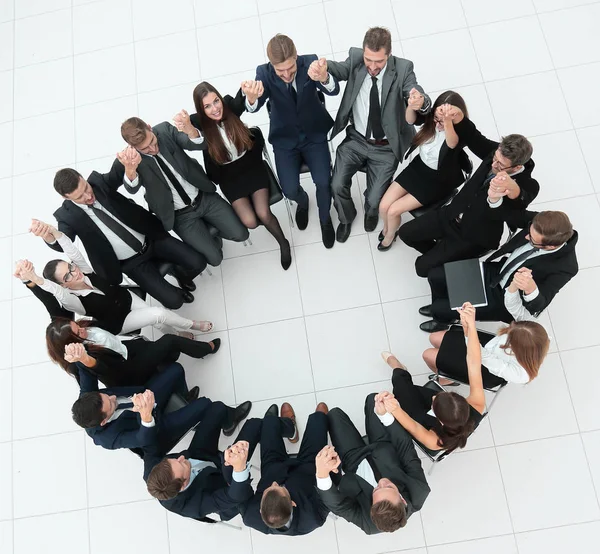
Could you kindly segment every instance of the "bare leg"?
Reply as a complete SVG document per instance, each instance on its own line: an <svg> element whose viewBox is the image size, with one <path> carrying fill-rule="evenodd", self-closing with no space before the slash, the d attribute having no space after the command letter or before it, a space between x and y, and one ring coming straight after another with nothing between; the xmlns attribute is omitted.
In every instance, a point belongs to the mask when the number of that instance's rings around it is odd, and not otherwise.
<svg viewBox="0 0 600 554"><path fill-rule="evenodd" d="M447 330L443 330L443 331L434 332L429 335L429 340L433 347L437 349L439 349L443 340L444 337L447 332Z"/></svg>
<svg viewBox="0 0 600 554"><path fill-rule="evenodd" d="M436 361L439 350L438 348L429 348L424 351L422 355L423 359L427 365L433 372L437 373Z"/></svg>
<svg viewBox="0 0 600 554"><path fill-rule="evenodd" d="M384 225L382 232L384 235L387 234L389 226L388 225L387 218L388 212L393 203L407 193L396 181L393 181L385 193L379 205L379 213Z"/></svg>
<svg viewBox="0 0 600 554"><path fill-rule="evenodd" d="M382 242L382 246L388 246L394 239L396 233L401 223L402 214L406 212L422 206L422 204L416 200L416 198L404 190L404 195L393 203L390 207L387 214L387 231Z"/></svg>

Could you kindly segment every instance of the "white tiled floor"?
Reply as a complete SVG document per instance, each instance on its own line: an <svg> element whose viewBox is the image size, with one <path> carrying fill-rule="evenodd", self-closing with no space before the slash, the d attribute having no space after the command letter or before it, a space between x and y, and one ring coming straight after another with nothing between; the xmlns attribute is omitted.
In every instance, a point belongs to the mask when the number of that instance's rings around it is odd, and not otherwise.
<svg viewBox="0 0 600 554"><path fill-rule="evenodd" d="M329 552L340 554L523 554L596 553L600 539L600 419L597 408L600 329L594 316L600 309L600 297L594 293L600 280L600 107L600 2L591 0L429 0L416 4L407 0L170 0L0 0L0 183L5 201L0 205L0 546L1 554L104 554L122 548L133 554L172 554L201 549L212 552L224 548L242 554ZM392 30L395 53L413 59L419 82L433 95L453 87L463 94L475 123L490 137L519 132L531 137L541 190L536 208L566 210L580 232L580 274L555 299L543 320L555 340L539 379L527 387L508 387L465 451L444 461L429 480L433 492L422 510L397 534L368 537L340 519L305 538L287 539L202 524L169 514L149 498L141 478L141 462L128 453L99 450L69 419L70 406L76 384L48 361L43 338L47 317L42 306L9 276L13 261L28 256L40 267L51 255L26 232L31 216L48 220L60 201L50 183L56 168L71 164L81 171L108 170L114 153L123 146L118 127L122 120L135 114L155 124L192 105L191 91L200 79L208 79L225 93L232 93L266 59L264 48L272 33L289 32L302 52L343 59L349 46L360 46L367 26L384 24ZM302 179L311 199L311 224L304 233L290 227L283 202L274 209L294 247L294 263L288 272L281 271L276 244L263 228L252 233L253 246L226 243L223 266L198 279L197 301L181 312L212 321L223 342L219 355L205 361L182 358L190 385L199 384L206 395L232 404L250 398L259 417L271 402L292 399L302 429L317 400L344 408L363 431L363 401L368 393L389 388L389 372L378 352L391 347L421 383L429 373L420 355L429 343L419 329L418 307L427 302L428 286L413 274L414 253L398 242L386 255L376 251L376 234L364 234L359 178L352 189L359 215L349 241L326 252L320 243L312 180ZM268 131L266 110L244 119ZM339 98L327 102L332 113L339 107Z"/></svg>

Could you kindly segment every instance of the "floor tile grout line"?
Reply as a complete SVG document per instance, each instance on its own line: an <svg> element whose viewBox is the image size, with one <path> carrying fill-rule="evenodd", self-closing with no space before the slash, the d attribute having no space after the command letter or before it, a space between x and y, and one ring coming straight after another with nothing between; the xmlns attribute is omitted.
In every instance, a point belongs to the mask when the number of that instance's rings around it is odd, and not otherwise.
<svg viewBox="0 0 600 554"><path fill-rule="evenodd" d="M598 507L600 510L600 491L596 485L594 478L594 474L592 470L591 464L581 431L578 434L581 445L586 463L588 471L589 478L591 482L595 500Z"/></svg>
<svg viewBox="0 0 600 554"><path fill-rule="evenodd" d="M10 374L10 385L11 389L10 394L11 407L10 420L10 461L11 483L11 512L12 552L14 554L15 544L15 504L16 500L15 477L14 430L14 411L15 401L14 378L13 366L14 362L14 356L13 347L15 343L15 332L13 323L14 315L14 303L11 299L10 352L11 371ZM13 121L12 126L12 137L13 147L11 165L11 173L14 173L15 159L15 126ZM16 20L12 22L13 34L12 40L13 42L13 69L16 61ZM12 101L12 114L14 119L16 100L16 81L14 71L12 77L13 96ZM10 250L11 256L11 265L14 259L14 241L11 240ZM16 15L16 4L17 0L13 0L13 15ZM12 203L12 191L11 189L11 205Z"/></svg>

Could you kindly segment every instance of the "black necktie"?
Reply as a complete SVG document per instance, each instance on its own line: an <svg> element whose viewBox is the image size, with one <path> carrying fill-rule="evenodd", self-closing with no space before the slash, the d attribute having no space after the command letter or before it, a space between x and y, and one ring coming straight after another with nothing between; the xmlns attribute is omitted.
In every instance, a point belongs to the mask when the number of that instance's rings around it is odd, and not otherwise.
<svg viewBox="0 0 600 554"><path fill-rule="evenodd" d="M368 139L372 133L374 140L381 140L385 135L384 131L382 127L381 110L379 99L379 95L377 83L377 77L372 77L372 85L370 93L370 97L368 121L368 127L366 137Z"/></svg>
<svg viewBox="0 0 600 554"><path fill-rule="evenodd" d="M381 480L382 476L375 463L371 455L370 454L365 458L372 470L376 480L378 483L380 479Z"/></svg>
<svg viewBox="0 0 600 554"><path fill-rule="evenodd" d="M288 89L292 98L295 104L296 102L297 104L297 92L293 86L293 83L289 83L288 85Z"/></svg>
<svg viewBox="0 0 600 554"><path fill-rule="evenodd" d="M167 178L170 182L181 198L186 205L190 205L192 201L189 196L185 191L180 183L177 179L164 161L158 155L154 157L155 159Z"/></svg>
<svg viewBox="0 0 600 554"><path fill-rule="evenodd" d="M530 257L540 249L535 247L522 253L512 260L490 283L492 287L496 286L508 275L524 261Z"/></svg>
<svg viewBox="0 0 600 554"><path fill-rule="evenodd" d="M104 211L92 205L91 209L101 222L103 223L131 248L136 252L140 252L143 248L143 244L121 224Z"/></svg>
<svg viewBox="0 0 600 554"><path fill-rule="evenodd" d="M134 405L133 402L122 402L117 405L117 410L125 410L133 408Z"/></svg>

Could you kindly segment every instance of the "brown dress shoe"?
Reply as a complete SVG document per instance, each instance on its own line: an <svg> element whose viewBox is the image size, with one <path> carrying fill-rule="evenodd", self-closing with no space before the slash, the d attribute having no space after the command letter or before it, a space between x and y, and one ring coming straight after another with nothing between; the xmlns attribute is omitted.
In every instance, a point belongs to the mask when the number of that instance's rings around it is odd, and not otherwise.
<svg viewBox="0 0 600 554"><path fill-rule="evenodd" d="M320 402L317 406L315 412L321 412L327 415L329 410L327 404L323 402Z"/></svg>
<svg viewBox="0 0 600 554"><path fill-rule="evenodd" d="M285 437L292 443L297 443L299 439L299 434L294 410L292 406L288 402L284 402L281 406L280 417L284 418L288 418L292 420L294 427L294 433L292 437Z"/></svg>

